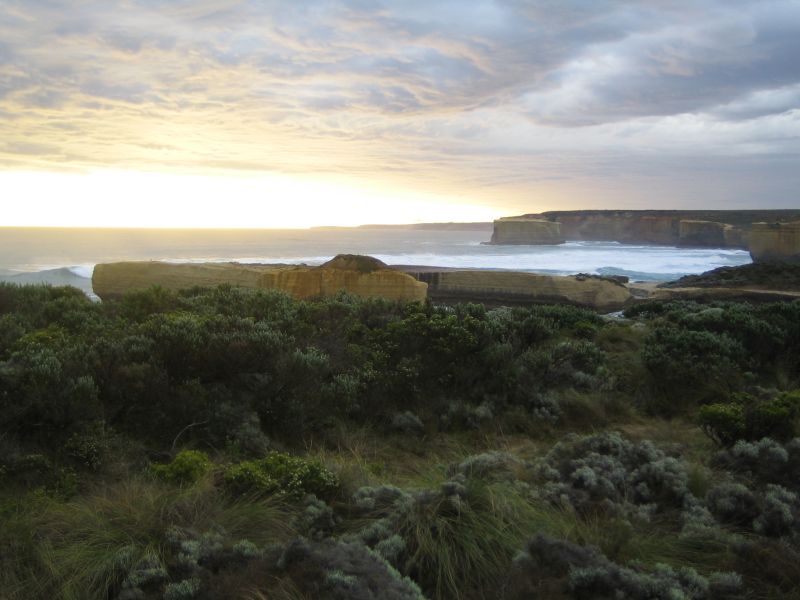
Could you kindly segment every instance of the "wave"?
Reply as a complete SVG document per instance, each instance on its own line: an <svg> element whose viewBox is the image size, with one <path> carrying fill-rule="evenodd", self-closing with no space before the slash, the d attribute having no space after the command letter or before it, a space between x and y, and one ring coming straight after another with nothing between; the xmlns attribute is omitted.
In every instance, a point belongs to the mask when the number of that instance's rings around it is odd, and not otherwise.
<svg viewBox="0 0 800 600"><path fill-rule="evenodd" d="M94 269L94 265L77 265L71 266L66 268L75 275L84 278L91 279Z"/></svg>
<svg viewBox="0 0 800 600"><path fill-rule="evenodd" d="M295 264L320 265L340 252L368 254L388 264L437 267L497 269L553 274L590 273L604 275L625 275L634 280L649 281L673 280L688 274L697 274L722 266L734 266L750 263L747 251L727 249L680 248L663 246L629 245L612 242L571 242L555 246L504 246L482 245L476 240L452 239L425 239L407 238L392 241L376 237L358 244L347 238L323 245L308 244L302 251L296 243L283 243L260 254L258 250L249 256L236 256L230 247L222 245L188 257L164 256L140 256L139 260L154 259L172 263L235 262L246 264ZM61 282L73 277L78 287L89 287L94 264L84 263L67 266L27 264L16 269L29 272L26 277ZM38 276L31 275L35 268Z"/></svg>

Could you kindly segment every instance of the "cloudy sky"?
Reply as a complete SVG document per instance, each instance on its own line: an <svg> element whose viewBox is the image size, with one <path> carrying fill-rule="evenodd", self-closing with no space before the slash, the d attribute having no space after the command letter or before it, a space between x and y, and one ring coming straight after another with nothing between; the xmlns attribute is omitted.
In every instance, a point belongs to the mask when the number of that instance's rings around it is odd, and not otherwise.
<svg viewBox="0 0 800 600"><path fill-rule="evenodd" d="M271 225L353 224L366 221L469 220L550 209L799 207L800 199L800 0L639 1L591 0L324 1L154 0L0 0L0 224Z"/></svg>

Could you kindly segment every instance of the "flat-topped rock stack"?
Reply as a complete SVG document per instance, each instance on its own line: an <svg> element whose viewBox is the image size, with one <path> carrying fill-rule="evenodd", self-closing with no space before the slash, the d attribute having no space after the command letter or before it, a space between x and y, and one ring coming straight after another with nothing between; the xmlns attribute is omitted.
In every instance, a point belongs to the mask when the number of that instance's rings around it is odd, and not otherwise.
<svg viewBox="0 0 800 600"><path fill-rule="evenodd" d="M172 290L186 289L197 286L210 287L225 284L242 287L281 290L298 299L328 297L343 291L365 298L384 298L407 302L424 301L427 296L427 285L404 273L387 268L385 264L375 258L353 255L340 255L327 263L318 267L283 265L248 265L233 263L174 264L159 262L126 262L99 264L95 267L92 282L94 292L102 299L119 296L129 291L145 289L155 285Z"/></svg>
<svg viewBox="0 0 800 600"><path fill-rule="evenodd" d="M500 219L496 221L490 244L521 244L552 245L563 244L566 240L561 230L561 223L540 218L523 216L519 217L509 217Z"/></svg>
<svg viewBox="0 0 800 600"><path fill-rule="evenodd" d="M558 276L508 271L468 270L422 267L389 267L370 256L340 255L319 267L284 265L247 265L235 263L201 263L127 262L100 264L95 267L92 281L94 292L102 299L118 297L128 292L156 286L172 290L180 290L195 287L214 287L222 284L250 288L282 290L298 300L331 296L341 291L368 298L378 297L407 302L431 300L439 302L481 302L492 305L504 304L519 305L549 303L568 304L605 312L619 310L633 299L627 287L611 279L593 276Z"/></svg>
<svg viewBox="0 0 800 600"><path fill-rule="evenodd" d="M632 292L623 284L608 278L587 275L559 276L510 271L441 269L404 267L405 272L428 284L428 297L433 301L446 303L465 302L476 302L493 305L567 304L604 312L618 311L633 300Z"/></svg>

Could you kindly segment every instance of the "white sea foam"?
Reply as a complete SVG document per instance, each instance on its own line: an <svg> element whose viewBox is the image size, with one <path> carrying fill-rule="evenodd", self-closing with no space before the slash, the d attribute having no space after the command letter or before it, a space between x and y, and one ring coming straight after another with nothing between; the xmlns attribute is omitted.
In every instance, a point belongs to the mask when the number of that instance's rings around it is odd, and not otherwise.
<svg viewBox="0 0 800 600"><path fill-rule="evenodd" d="M369 253L374 257L388 264L431 266L462 268L502 269L558 274L588 273L610 275L626 275L637 280L660 280L676 278L688 274L700 273L722 266L734 266L749 263L751 259L746 251L722 249L693 249L657 246L632 246L614 243L576 243L553 246L474 246L446 249L441 247L438 252L425 252ZM247 264L276 263L319 265L331 259L334 255L310 256L269 256L237 258L236 262ZM202 262L210 259L194 259L190 262ZM232 259L212 259L223 263Z"/></svg>
<svg viewBox="0 0 800 600"><path fill-rule="evenodd" d="M68 270L77 276L90 279L92 276L94 268L94 265L90 264L89 265L83 264L85 265L76 265L68 267Z"/></svg>
<svg viewBox="0 0 800 600"><path fill-rule="evenodd" d="M220 262L305 264L320 265L339 253L368 254L390 264L516 270L557 274L587 273L627 275L636 280L667 280L724 266L733 266L750 263L747 251L726 249L699 249L621 244L614 242L574 242L553 246L498 246L481 244L487 237L486 232L348 230L340 231L278 232L235 234L223 239L175 239L166 237L156 245L149 239L112 249L116 253L109 255L105 238L78 250L68 245L58 249L63 255L72 257L56 265L52 258L38 262L32 250L29 255L12 248L17 254L14 258L0 256L0 268L19 273L64 268L80 278L91 278L94 263L121 260L158 260L176 263Z"/></svg>

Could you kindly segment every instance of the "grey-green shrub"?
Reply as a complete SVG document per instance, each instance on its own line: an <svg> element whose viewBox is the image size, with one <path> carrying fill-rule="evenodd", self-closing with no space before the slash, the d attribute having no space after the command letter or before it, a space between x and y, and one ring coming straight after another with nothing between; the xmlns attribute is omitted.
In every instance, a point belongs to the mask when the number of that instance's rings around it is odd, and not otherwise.
<svg viewBox="0 0 800 600"><path fill-rule="evenodd" d="M596 549L539 534L532 539L515 559L509 582L510 598L520 600L531 597L537 597L536 592L542 582L549 581L554 591L576 600L624 599L629 600L669 600L673 599L690 600L728 600L736 596L741 588L742 582L740 577L733 573L716 573L707 578L688 568L674 569L665 565L659 565L649 571L636 565L619 565L609 560Z"/></svg>
<svg viewBox="0 0 800 600"><path fill-rule="evenodd" d="M699 502L688 488L689 478L685 463L667 455L648 441L637 443L630 442L617 433L603 433L584 437L572 435L552 448L540 463L539 472L544 484L540 494L556 505L567 506L584 513L599 510L646 519L652 514L669 510L681 511L690 509Z"/></svg>

